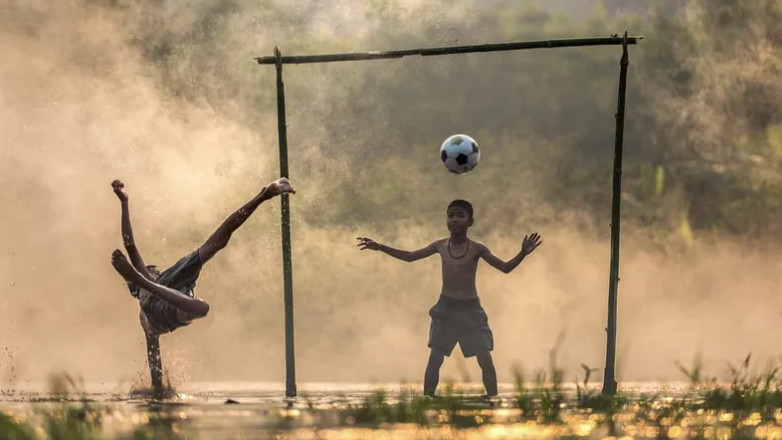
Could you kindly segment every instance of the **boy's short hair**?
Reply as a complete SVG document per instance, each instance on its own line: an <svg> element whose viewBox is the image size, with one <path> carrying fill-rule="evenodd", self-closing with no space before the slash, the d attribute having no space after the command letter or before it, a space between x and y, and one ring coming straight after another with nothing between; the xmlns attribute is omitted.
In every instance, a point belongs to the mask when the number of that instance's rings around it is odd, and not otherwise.
<svg viewBox="0 0 782 440"><path fill-rule="evenodd" d="M461 199L457 199L450 202L447 209L451 209L453 207L458 207L464 209L468 213L470 218L474 217L473 216L473 207L471 203L465 200Z"/></svg>

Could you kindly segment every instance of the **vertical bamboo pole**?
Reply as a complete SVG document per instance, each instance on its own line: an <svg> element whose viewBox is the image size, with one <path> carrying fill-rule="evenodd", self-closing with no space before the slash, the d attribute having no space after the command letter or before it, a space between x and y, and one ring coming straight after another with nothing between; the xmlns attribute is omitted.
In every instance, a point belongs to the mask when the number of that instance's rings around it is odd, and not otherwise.
<svg viewBox="0 0 782 440"><path fill-rule="evenodd" d="M612 210L611 219L611 246L608 305L606 362L604 371L603 394L614 395L618 389L615 377L616 339L617 313L617 298L619 274L620 228L623 140L627 70L629 63L627 44L627 32L624 33L623 51L620 63L620 72L616 121L613 175Z"/></svg>
<svg viewBox="0 0 782 440"><path fill-rule="evenodd" d="M282 251L284 286L285 334L286 369L286 397L295 397L297 393L295 375L294 328L293 311L292 268L290 229L290 214L289 195L286 193L281 195L281 219ZM285 105L284 86L282 78L281 52L275 46L274 53L276 58L278 127L279 137L279 154L280 176L289 178L287 146L287 129L285 111Z"/></svg>

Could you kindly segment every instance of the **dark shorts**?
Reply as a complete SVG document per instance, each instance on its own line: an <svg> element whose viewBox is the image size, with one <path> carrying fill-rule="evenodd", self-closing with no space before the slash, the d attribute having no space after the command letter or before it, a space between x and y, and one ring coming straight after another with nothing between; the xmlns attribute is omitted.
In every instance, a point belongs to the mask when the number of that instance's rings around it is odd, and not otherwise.
<svg viewBox="0 0 782 440"><path fill-rule="evenodd" d="M488 318L478 299L460 300L441 295L437 303L430 309L429 313L432 318L429 335L429 347L450 356L456 344L459 344L464 357L471 357L482 351L493 351L493 335L488 323Z"/></svg>
<svg viewBox="0 0 782 440"><path fill-rule="evenodd" d="M200 259L198 250L197 250L182 258L169 268L162 272L156 281L159 284L178 290L187 295L192 296L192 291L195 287L196 282L203 266Z"/></svg>
<svg viewBox="0 0 782 440"><path fill-rule="evenodd" d="M176 290L189 297L194 297L193 291L202 267L198 252L197 250L177 261L174 265L162 272L156 280L157 283ZM156 296L152 295L149 299L142 303L141 307L155 333L160 334L170 332L178 328L189 324L191 320L182 320L183 313L176 307Z"/></svg>

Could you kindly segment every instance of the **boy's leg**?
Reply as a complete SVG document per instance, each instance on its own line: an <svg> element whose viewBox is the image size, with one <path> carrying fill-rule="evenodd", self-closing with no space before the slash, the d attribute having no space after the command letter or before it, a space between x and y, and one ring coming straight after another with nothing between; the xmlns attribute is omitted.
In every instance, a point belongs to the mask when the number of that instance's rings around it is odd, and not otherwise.
<svg viewBox="0 0 782 440"><path fill-rule="evenodd" d="M151 336L147 334L146 337L147 353L148 363L150 371L154 397L158 400L164 396L163 383L163 377L162 364L159 346L159 336Z"/></svg>
<svg viewBox="0 0 782 440"><path fill-rule="evenodd" d="M439 372L444 360L445 354L432 347L425 372L424 383L424 395L430 396L434 396L439 382Z"/></svg>
<svg viewBox="0 0 782 440"><path fill-rule="evenodd" d="M237 229L244 223L263 201L267 200L284 193L296 193L287 178L281 178L270 183L265 187L253 198L231 214L228 217L198 250L201 264L205 264L210 259L220 250L227 245L233 232Z"/></svg>
<svg viewBox="0 0 782 440"><path fill-rule="evenodd" d="M496 372L490 352L487 350L477 352L477 360L482 372L482 379L488 396L492 397L498 395L498 389Z"/></svg>

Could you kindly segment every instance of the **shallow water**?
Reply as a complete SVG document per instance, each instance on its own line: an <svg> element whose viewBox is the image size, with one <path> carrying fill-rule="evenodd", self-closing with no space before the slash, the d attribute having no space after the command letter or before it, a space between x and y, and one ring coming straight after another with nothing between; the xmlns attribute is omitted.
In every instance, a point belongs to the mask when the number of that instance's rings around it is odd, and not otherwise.
<svg viewBox="0 0 782 440"><path fill-rule="evenodd" d="M499 398L490 403L480 398L481 388L479 384L456 387L455 391L462 397L462 408L455 413L474 421L473 426L457 427L447 420L427 426L410 423L379 424L369 426L338 416L345 408L361 406L380 389L387 390L387 402L393 404L402 392L418 395L420 385L378 384L299 384L299 397L290 399L284 397L284 384L221 382L217 383L195 383L179 388L176 398L155 402L140 396L108 389L105 385L86 385L82 393L67 396L47 394L41 385L30 384L23 390L0 392L0 410L31 426L38 426L38 434L43 436L45 414L56 414L64 408L88 408L88 417L99 420L100 438L152 438L179 439L353 439L516 438L601 438L611 434L604 415L576 409L566 409L557 423L521 419L512 384L501 384ZM613 419L621 429L617 434L639 438L656 438L663 432L671 437L682 437L692 434L693 427L700 423L700 434L709 437L724 437L731 432L719 430L723 414L694 414L674 423L663 419L656 426L640 421L631 411L614 415ZM682 396L688 391L685 383L638 383L622 385L622 393L633 396L651 395L672 397ZM770 438L782 434L777 425L758 420L749 426L752 436ZM592 390L599 390L599 384L590 384ZM565 392L574 392L574 386Z"/></svg>

